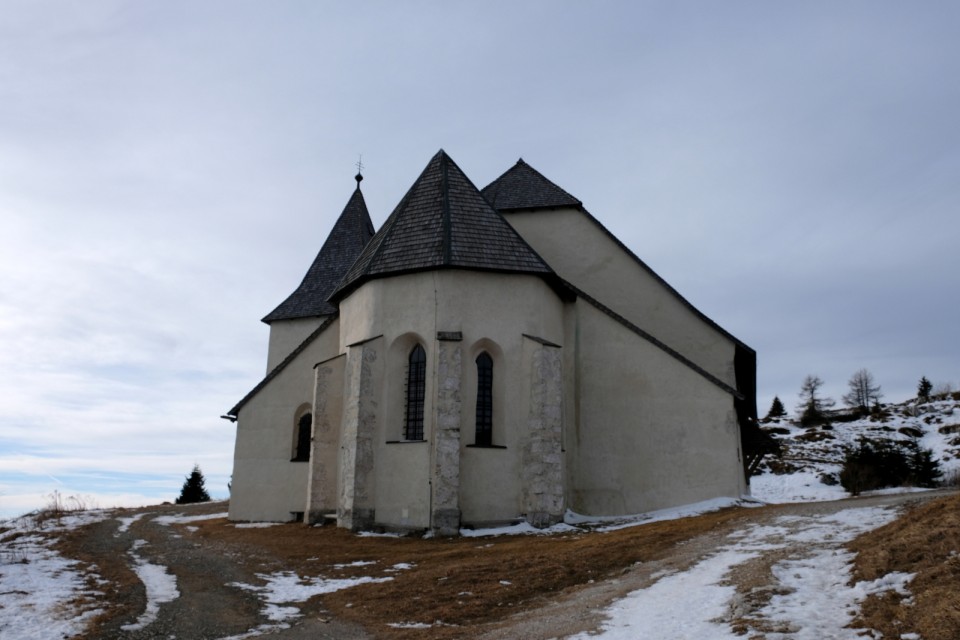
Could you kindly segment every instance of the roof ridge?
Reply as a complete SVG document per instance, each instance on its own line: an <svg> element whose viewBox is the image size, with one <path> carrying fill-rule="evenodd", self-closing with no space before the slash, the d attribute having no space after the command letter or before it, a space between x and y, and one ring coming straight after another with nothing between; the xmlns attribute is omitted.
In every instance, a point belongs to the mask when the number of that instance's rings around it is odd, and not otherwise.
<svg viewBox="0 0 960 640"><path fill-rule="evenodd" d="M546 263L487 200L472 181L444 150L440 149L432 158L380 229L338 284L329 301L336 302L365 280L389 275L442 268L457 268L546 275L554 273Z"/></svg>
<svg viewBox="0 0 960 640"><path fill-rule="evenodd" d="M444 237L442 246L443 252L443 265L450 265L452 262L452 254L451 250L452 240L452 223L450 209L449 176L449 162L452 161L446 153L442 149L438 152L442 155L440 159L441 177L441 195L442 199L441 210Z"/></svg>
<svg viewBox="0 0 960 640"><path fill-rule="evenodd" d="M269 382L274 378L296 358L311 343L333 323L339 316L339 310L328 317L313 331L289 354L273 369L231 409L220 418L228 419L232 421L236 421L239 410Z"/></svg>
<svg viewBox="0 0 960 640"><path fill-rule="evenodd" d="M337 309L326 300L374 235L374 227L358 183L299 284L281 303L261 320L266 323L281 320L328 315Z"/></svg>
<svg viewBox="0 0 960 640"><path fill-rule="evenodd" d="M516 163L492 182L482 189L481 194L499 211L503 211L547 209L563 207L582 207L582 202L538 171L520 157Z"/></svg>
<svg viewBox="0 0 960 640"><path fill-rule="evenodd" d="M586 215L588 219L596 225L623 250L640 266L645 270L683 305L715 329L738 345L754 353L754 350L698 309L634 252L585 208L581 206L580 211Z"/></svg>
<svg viewBox="0 0 960 640"><path fill-rule="evenodd" d="M743 393L726 383L707 371L697 364L651 334L633 323L618 313L567 281L563 279L563 283L567 286L577 295L612 319L630 330L711 382L715 385L739 399L744 399Z"/></svg>

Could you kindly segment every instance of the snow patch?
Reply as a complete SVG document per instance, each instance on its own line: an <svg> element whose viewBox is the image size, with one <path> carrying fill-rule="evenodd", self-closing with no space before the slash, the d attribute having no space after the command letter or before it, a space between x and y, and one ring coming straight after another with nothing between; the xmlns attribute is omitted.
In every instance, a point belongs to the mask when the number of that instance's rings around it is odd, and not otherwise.
<svg viewBox="0 0 960 640"><path fill-rule="evenodd" d="M129 517L118 517L117 520L121 523L117 531L117 535L128 532L131 525L140 519L146 514L140 513Z"/></svg>
<svg viewBox="0 0 960 640"><path fill-rule="evenodd" d="M377 564L377 561L369 560L366 561L360 560L349 563L341 564L334 564L332 568L338 569L342 569L350 567L370 566L371 565Z"/></svg>
<svg viewBox="0 0 960 640"><path fill-rule="evenodd" d="M265 585L252 585L236 582L226 585L257 593L264 603L264 615L277 624L262 626L243 635L234 637L229 640L237 640L281 628L287 628L289 621L302 616L300 609L294 606L281 606L305 601L314 596L333 592L364 584L391 581L393 577L374 578L368 576L344 579L329 579L321 577L302 577L292 572L277 572L272 574L257 574L257 577L265 581Z"/></svg>
<svg viewBox="0 0 960 640"><path fill-rule="evenodd" d="M483 537L507 535L550 535L573 532L581 534L580 530L565 523L559 523L550 527L539 529L526 522L523 522L518 524L499 527L495 527L479 529L460 529L460 535L464 537Z"/></svg>
<svg viewBox="0 0 960 640"><path fill-rule="evenodd" d="M867 595L890 590L908 596L906 585L913 576L899 573L890 574L878 580L849 585L853 556L841 547L857 536L892 520L897 513L892 509L875 507L848 509L826 517L780 517L771 525L756 525L730 535L728 545L684 572L660 574L653 586L633 592L606 609L608 620L598 635L582 634L575 637L581 640L596 638L631 640L645 637L672 640L700 637L716 639L740 638L726 622L736 595L734 586L724 584L733 568L759 556L761 551L782 548L799 543L808 551L803 557L792 557L773 565L772 572L781 587L766 607L751 613L752 618L772 622L773 628L789 630L783 633L766 633L768 640L811 640L823 638L860 638L863 631L844 628L857 613L860 604Z"/></svg>
<svg viewBox="0 0 960 640"><path fill-rule="evenodd" d="M176 577L168 573L165 566L149 563L135 552L148 544L144 540L136 540L130 553L135 563L134 570L146 589L147 602L144 612L140 615L135 623L124 625L120 628L126 631L134 631L143 629L156 620L160 605L174 600L180 596L177 586Z"/></svg>
<svg viewBox="0 0 960 640"><path fill-rule="evenodd" d="M203 515L189 516L181 513L177 514L158 516L153 518L153 522L160 525L167 526L174 524L187 524L199 521L227 518L229 513L223 512L224 513L207 514Z"/></svg>
<svg viewBox="0 0 960 640"><path fill-rule="evenodd" d="M87 587L87 579L96 575L82 570L79 562L66 559L50 548L52 541L40 535L22 535L14 539L0 541L0 638L29 638L37 640L56 640L81 634L92 619L101 612L93 603L93 597L101 595Z"/></svg>

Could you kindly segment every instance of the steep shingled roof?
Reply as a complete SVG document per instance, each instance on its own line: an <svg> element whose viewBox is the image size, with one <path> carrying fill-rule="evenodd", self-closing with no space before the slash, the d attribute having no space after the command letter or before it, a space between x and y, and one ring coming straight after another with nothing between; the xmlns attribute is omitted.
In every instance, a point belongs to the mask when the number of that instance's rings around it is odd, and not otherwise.
<svg viewBox="0 0 960 640"><path fill-rule="evenodd" d="M319 316L335 313L338 309L327 301L337 285L374 235L374 229L359 184L362 177L358 176L358 185L298 288L261 321L268 323L279 320Z"/></svg>
<svg viewBox="0 0 960 640"><path fill-rule="evenodd" d="M583 203L549 180L520 158L517 163L480 192L498 211L509 211L513 210L564 207L580 207Z"/></svg>
<svg viewBox="0 0 960 640"><path fill-rule="evenodd" d="M331 297L331 301L339 300L361 283L373 278L402 273L443 268L459 268L553 276L552 270L489 203L449 156L441 149L433 158L378 232L368 244Z"/></svg>
<svg viewBox="0 0 960 640"><path fill-rule="evenodd" d="M575 207L640 266L686 307L709 325L741 347L753 353L751 348L724 329L694 306L611 232L577 200L521 159L514 166L482 190L483 194L499 212L509 213L519 211L565 207Z"/></svg>

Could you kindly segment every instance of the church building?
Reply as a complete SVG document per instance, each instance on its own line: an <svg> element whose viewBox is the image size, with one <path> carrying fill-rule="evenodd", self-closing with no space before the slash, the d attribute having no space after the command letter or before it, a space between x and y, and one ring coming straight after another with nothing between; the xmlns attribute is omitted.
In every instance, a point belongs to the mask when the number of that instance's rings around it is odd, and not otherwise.
<svg viewBox="0 0 960 640"><path fill-rule="evenodd" d="M239 521L330 521L354 531L378 527L456 535L461 527L527 521L540 528L561 521L566 510L595 517L636 514L725 496L735 498L747 493L749 473L766 450L756 423L756 352L701 313L614 236L579 201L522 160L480 191L443 150L437 153L376 233L358 184L299 287L262 320L271 327L266 377L223 417L235 421L236 441L229 518Z"/></svg>

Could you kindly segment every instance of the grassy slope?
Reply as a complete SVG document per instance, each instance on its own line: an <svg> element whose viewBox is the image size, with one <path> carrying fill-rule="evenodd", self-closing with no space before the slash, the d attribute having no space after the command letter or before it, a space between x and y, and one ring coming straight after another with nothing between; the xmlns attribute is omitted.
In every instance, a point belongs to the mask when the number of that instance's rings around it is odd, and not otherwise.
<svg viewBox="0 0 960 640"><path fill-rule="evenodd" d="M951 496L918 507L892 523L858 538L850 547L857 552L854 580L873 580L895 571L916 574L908 587L912 595L905 599L891 592L871 597L863 604L860 624L881 631L886 638L898 638L907 633L917 633L925 640L956 640L960 635L960 528L960 496Z"/></svg>

